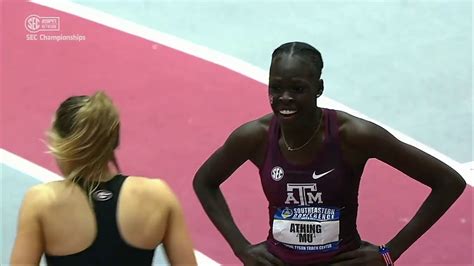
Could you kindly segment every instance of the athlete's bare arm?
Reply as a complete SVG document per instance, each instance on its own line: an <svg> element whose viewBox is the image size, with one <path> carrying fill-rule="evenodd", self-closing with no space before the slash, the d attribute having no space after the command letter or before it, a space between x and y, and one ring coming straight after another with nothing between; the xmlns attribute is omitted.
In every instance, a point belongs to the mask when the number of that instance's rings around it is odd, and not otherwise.
<svg viewBox="0 0 474 266"><path fill-rule="evenodd" d="M260 153L267 137L268 131L269 115L258 120L246 123L238 128L229 136L224 145L215 151L200 168L196 173L193 184L196 193L204 209L211 220L230 245L236 255L245 263L251 263L258 262L265 265L272 264L279 265L281 262L267 251L264 245L258 245L252 246L239 230L234 221L219 186L232 175L233 172L249 159L258 165L261 161Z"/></svg>
<svg viewBox="0 0 474 266"><path fill-rule="evenodd" d="M39 265L39 263L44 251L43 239L40 221L40 215L47 202L47 187L42 184L30 188L23 200L19 215L16 240L13 247L10 265Z"/></svg>
<svg viewBox="0 0 474 266"><path fill-rule="evenodd" d="M362 161L371 158L375 158L392 166L414 179L431 188L431 192L411 221L387 244L391 251L392 260L398 259L401 255L405 251L438 220L462 193L466 185L465 180L454 170L444 163L422 151L397 139L386 130L376 124L339 112L339 117L341 124L340 134L344 144L357 154L352 156L355 161ZM358 250L339 255L335 260L342 260L341 264L334 265L352 265L356 263L369 263L370 259L377 260L381 259L376 247L368 245Z"/></svg>
<svg viewBox="0 0 474 266"><path fill-rule="evenodd" d="M181 205L170 187L162 180L153 180L153 184L156 188L154 192L159 198L157 204L166 205L168 211L165 234L163 240L163 244L166 254L171 265L197 265L191 238L186 225Z"/></svg>

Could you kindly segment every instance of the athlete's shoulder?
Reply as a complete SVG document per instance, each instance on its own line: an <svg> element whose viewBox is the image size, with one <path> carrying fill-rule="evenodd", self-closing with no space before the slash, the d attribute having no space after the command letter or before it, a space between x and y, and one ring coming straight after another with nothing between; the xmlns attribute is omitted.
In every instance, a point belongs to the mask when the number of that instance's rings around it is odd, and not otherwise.
<svg viewBox="0 0 474 266"><path fill-rule="evenodd" d="M56 197L57 192L56 191L56 187L60 181L53 181L55 182L44 183L32 186L26 192L24 196L23 203L24 205L35 206L31 209L37 212L40 212L46 207L52 203Z"/></svg>
<svg viewBox="0 0 474 266"><path fill-rule="evenodd" d="M346 133L352 131L350 130L360 129L360 127L363 123L363 120L360 118L344 111L338 110L333 110L336 112L340 133Z"/></svg>
<svg viewBox="0 0 474 266"><path fill-rule="evenodd" d="M268 128L272 119L273 119L274 115L273 113L269 113L255 120L254 121L258 122L260 125Z"/></svg>
<svg viewBox="0 0 474 266"><path fill-rule="evenodd" d="M127 181L130 185L134 186L135 189L147 190L151 190L160 189L166 188L167 185L165 181L159 178L155 178L142 176L128 176Z"/></svg>
<svg viewBox="0 0 474 266"><path fill-rule="evenodd" d="M131 190L135 193L132 194L149 199L154 199L161 200L165 199L169 196L174 193L168 184L163 179L140 176L129 176L127 179L127 184Z"/></svg>
<svg viewBox="0 0 474 266"><path fill-rule="evenodd" d="M342 140L352 146L356 146L365 147L366 145L370 145L370 141L383 135L385 131L382 127L372 122L348 113L343 111L338 110L336 111L339 125L339 134Z"/></svg>
<svg viewBox="0 0 474 266"><path fill-rule="evenodd" d="M266 142L268 134L271 118L272 120L272 115L270 114L248 122L240 126L231 133L227 139L222 147L221 152L230 156L234 158L246 159L250 159Z"/></svg>
<svg viewBox="0 0 474 266"><path fill-rule="evenodd" d="M251 121L245 123L233 131L229 138L238 141L251 142L260 141L267 136L270 124L273 114L268 114L266 115Z"/></svg>

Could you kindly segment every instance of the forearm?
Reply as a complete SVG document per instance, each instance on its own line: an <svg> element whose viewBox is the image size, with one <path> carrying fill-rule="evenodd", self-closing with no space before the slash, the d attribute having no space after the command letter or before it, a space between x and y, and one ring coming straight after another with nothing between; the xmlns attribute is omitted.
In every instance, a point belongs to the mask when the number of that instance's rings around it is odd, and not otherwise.
<svg viewBox="0 0 474 266"><path fill-rule="evenodd" d="M388 248L391 250L391 258L395 261L442 216L461 194L465 186L465 183L459 182L450 185L449 189L445 186L438 186L437 188L433 188L427 199L423 203L413 218L392 240L387 243Z"/></svg>
<svg viewBox="0 0 474 266"><path fill-rule="evenodd" d="M210 219L229 244L234 252L236 255L250 244L248 240L244 237L233 220L231 213L220 189L218 188L211 188L195 184L194 188L199 199L206 213Z"/></svg>

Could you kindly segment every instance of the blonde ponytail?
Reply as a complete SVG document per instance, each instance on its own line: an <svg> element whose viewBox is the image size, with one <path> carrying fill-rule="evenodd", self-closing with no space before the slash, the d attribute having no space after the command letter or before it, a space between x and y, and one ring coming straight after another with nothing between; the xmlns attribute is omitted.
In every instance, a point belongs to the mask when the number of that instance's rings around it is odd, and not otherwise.
<svg viewBox="0 0 474 266"><path fill-rule="evenodd" d="M118 144L119 134L119 116L118 111L109 97L103 92L98 92L91 96L80 96L72 97L63 102L57 111L55 120L52 129L48 132L49 142L48 147L51 152L59 161L64 163L68 166L64 173L66 178L76 182L80 182L88 190L89 196L94 192L100 182L107 178L108 170L108 163L113 160L115 164L114 151Z"/></svg>

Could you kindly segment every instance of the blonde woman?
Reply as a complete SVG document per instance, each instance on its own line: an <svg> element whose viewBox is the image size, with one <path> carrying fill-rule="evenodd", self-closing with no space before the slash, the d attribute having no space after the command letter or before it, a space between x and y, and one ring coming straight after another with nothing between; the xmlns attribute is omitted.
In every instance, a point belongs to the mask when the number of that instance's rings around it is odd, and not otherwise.
<svg viewBox="0 0 474 266"><path fill-rule="evenodd" d="M163 244L170 263L174 265L195 265L196 263L190 237L187 230L180 204L172 191L163 180L134 176L120 175L114 154L119 142L119 117L117 109L107 95L101 91L91 96L76 96L68 98L58 108L49 136L49 148L54 156L65 179L32 187L26 194L20 211L18 230L10 264L38 265L44 253L48 265L151 265L155 249L159 244Z"/></svg>

